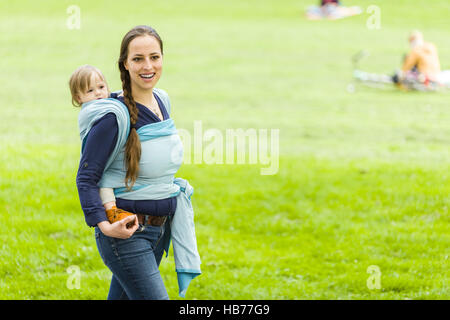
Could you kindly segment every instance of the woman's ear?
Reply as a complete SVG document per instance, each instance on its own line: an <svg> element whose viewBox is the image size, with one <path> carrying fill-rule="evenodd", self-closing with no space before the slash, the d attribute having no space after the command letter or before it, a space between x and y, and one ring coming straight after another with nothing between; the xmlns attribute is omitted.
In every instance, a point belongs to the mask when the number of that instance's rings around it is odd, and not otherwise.
<svg viewBox="0 0 450 320"><path fill-rule="evenodd" d="M123 63L125 69L128 71L128 63L127 58Z"/></svg>

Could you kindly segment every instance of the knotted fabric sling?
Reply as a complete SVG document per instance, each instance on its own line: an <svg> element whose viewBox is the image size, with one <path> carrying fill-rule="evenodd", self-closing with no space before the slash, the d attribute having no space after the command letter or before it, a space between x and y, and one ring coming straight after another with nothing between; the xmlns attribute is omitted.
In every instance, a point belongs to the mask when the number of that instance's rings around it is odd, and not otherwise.
<svg viewBox="0 0 450 320"><path fill-rule="evenodd" d="M79 127L83 150L86 137L94 123L108 113L115 113L119 129L117 143L108 161L98 186L105 188L113 188L116 197L131 200L157 200L172 197L177 197L177 208L166 232L171 232L164 246L167 257L171 240L173 245L175 265L177 274L180 296L184 298L190 281L201 273L200 267L201 261L198 253L196 241L193 209L190 198L193 193L193 188L186 180L174 177L182 162L183 154L183 147L173 120L169 119L143 126L137 130L141 144L142 151L139 166L139 175L131 191L127 191L125 187L125 177L126 171L124 159L125 146L130 129L130 120L127 107L117 99L109 98L96 100L83 104L79 116ZM153 92L159 97L170 115L170 103L168 95L163 90L154 88Z"/></svg>

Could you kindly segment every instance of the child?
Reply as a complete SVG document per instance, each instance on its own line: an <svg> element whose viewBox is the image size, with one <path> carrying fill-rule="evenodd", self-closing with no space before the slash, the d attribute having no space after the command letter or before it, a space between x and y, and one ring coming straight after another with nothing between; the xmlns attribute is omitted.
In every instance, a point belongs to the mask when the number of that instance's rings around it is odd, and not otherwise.
<svg viewBox="0 0 450 320"><path fill-rule="evenodd" d="M72 104L77 107L81 107L82 104L93 100L108 98L110 94L105 78L98 68L88 65L83 65L75 70L70 79L69 84L72 97ZM116 207L116 201L113 190L112 188L101 188L99 189L101 199L107 214L107 217L110 223L121 220L127 216L132 215L132 213L125 211ZM132 222L127 224L127 226L133 224Z"/></svg>

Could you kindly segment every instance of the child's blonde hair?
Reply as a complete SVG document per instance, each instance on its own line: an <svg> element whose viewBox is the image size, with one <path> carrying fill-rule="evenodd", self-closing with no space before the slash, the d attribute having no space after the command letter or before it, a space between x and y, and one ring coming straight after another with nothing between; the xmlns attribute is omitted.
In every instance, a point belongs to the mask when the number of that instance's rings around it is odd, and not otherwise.
<svg viewBox="0 0 450 320"><path fill-rule="evenodd" d="M93 66L89 65L83 65L76 69L71 76L69 81L69 85L72 97L72 104L76 107L80 107L81 105L78 100L78 95L80 92L84 92L88 89L91 84L91 78L93 73L96 73L102 80L105 84L109 91L105 78L99 69Z"/></svg>

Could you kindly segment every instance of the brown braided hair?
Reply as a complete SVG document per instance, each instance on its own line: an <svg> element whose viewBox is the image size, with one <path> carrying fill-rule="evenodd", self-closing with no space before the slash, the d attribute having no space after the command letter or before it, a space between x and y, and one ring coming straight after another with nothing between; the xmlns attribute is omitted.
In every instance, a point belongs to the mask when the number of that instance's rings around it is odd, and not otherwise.
<svg viewBox="0 0 450 320"><path fill-rule="evenodd" d="M141 155L141 144L135 126L138 116L138 110L135 101L133 97L129 72L125 67L125 63L128 57L128 48L131 41L139 36L149 35L154 37L159 43L162 55L163 51L163 44L161 39L155 29L145 25L141 25L133 28L125 35L121 43L120 54L118 62L122 84L123 93L125 105L127 106L130 116L131 128L125 148L125 161L127 172L126 171L125 184L127 189L130 191L138 176L139 168L139 163Z"/></svg>

